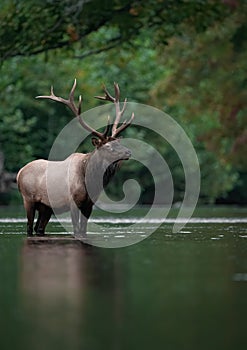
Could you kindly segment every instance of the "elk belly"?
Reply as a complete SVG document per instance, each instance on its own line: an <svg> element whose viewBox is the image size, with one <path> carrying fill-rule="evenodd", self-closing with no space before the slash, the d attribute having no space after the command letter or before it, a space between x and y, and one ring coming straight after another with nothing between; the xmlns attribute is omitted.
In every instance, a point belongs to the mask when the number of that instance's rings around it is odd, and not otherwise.
<svg viewBox="0 0 247 350"><path fill-rule="evenodd" d="M48 162L46 175L46 179L47 199L50 206L54 209L60 212L68 211L70 207L70 198L71 198L69 190L69 180L68 176L69 176L68 162L64 161L58 162L52 162Z"/></svg>

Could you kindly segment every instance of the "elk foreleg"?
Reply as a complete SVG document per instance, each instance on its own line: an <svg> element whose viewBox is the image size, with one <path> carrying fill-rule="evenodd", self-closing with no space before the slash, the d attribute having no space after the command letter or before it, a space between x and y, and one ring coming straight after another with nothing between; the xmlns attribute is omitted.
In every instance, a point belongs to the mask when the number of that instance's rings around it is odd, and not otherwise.
<svg viewBox="0 0 247 350"><path fill-rule="evenodd" d="M73 227L73 231L75 235L83 237L86 237L87 228L87 224L88 218L85 217L80 211L77 207L73 207L73 208L71 211L71 216Z"/></svg>
<svg viewBox="0 0 247 350"><path fill-rule="evenodd" d="M88 236L87 235L87 226L88 218L86 217L80 212L80 234L84 237Z"/></svg>
<svg viewBox="0 0 247 350"><path fill-rule="evenodd" d="M71 217L73 226L74 234L79 236L86 237L87 229L87 223L92 211L92 206L93 206L91 202L86 201L84 202L79 204L78 207L74 202L71 206Z"/></svg>
<svg viewBox="0 0 247 350"><path fill-rule="evenodd" d="M85 237L86 237L87 230L87 226L88 220L91 214L93 205L91 202L87 202L87 203L80 207L80 234Z"/></svg>
<svg viewBox="0 0 247 350"><path fill-rule="evenodd" d="M80 232L80 223L79 225L80 212L78 208L75 204L76 203L72 203L70 207L70 211L71 217L73 228L74 234L79 234Z"/></svg>

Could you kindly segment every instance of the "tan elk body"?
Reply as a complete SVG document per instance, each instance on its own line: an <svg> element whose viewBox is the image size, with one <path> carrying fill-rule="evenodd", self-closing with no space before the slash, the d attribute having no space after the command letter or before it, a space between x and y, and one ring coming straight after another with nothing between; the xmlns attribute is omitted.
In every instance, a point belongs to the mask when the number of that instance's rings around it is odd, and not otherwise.
<svg viewBox="0 0 247 350"><path fill-rule="evenodd" d="M104 186L109 182L117 169L121 161L129 158L131 154L130 150L122 145L117 137L120 133L130 125L134 117L134 113L128 122L124 122L118 127L121 118L126 108L126 98L121 110L119 101L120 95L120 91L118 85L114 83L115 93L115 97L111 96L108 91L104 88L105 96L96 98L109 101L114 102L116 109L116 117L112 127L112 131L111 136L108 135L110 128L109 119L105 131L101 133L92 128L82 119L81 112L81 98L79 98L79 106L76 107L74 101L74 93L76 85L76 79L68 100L55 96L52 88L50 96L38 96L38 98L48 98L65 104L71 109L78 119L82 127L89 131L95 136L92 141L96 148L93 152L85 154L81 153L74 153L63 161L49 161L41 159L29 163L20 170L17 176L18 187L22 195L25 209L27 214L27 234L32 236L35 213L38 210L38 217L34 229L38 235L43 235L47 224L53 212L59 213L70 211L71 215L74 233L84 235L86 234L87 220L91 214L93 205L97 199Z"/></svg>

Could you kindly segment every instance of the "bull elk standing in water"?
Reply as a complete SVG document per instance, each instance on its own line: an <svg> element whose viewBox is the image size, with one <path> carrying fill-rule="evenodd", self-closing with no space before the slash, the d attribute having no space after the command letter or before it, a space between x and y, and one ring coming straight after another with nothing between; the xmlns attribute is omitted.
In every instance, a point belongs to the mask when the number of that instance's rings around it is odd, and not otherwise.
<svg viewBox="0 0 247 350"><path fill-rule="evenodd" d="M38 217L34 229L37 235L44 235L46 226L48 223L53 212L62 213L70 210L74 233L85 236L88 218L91 214L93 205L97 199L102 189L111 179L119 166L121 161L129 159L131 153L129 149L121 145L118 137L121 132L131 125L134 117L133 112L128 122L126 121L119 126L120 120L126 108L126 98L121 109L120 104L120 90L118 84L114 83L115 97L111 96L104 86L104 97L96 96L96 98L112 102L115 104L116 115L115 120L112 126L111 135L108 135L110 131L111 127L109 120L104 132L98 132L86 123L81 116L81 106L82 100L80 95L79 100L78 108L74 100L74 94L76 86L76 79L69 95L68 100L55 96L52 87L50 96L36 96L40 98L50 99L67 105L72 111L77 118L82 127L88 131L93 135L92 142L96 148L93 152L85 154L81 153L73 153L68 158L63 161L48 161L43 159L32 161L22 168L17 175L18 188L22 195L27 217L27 235L32 237L35 212L38 211ZM89 192L87 184L92 188ZM50 195L50 189L52 189L53 196Z"/></svg>

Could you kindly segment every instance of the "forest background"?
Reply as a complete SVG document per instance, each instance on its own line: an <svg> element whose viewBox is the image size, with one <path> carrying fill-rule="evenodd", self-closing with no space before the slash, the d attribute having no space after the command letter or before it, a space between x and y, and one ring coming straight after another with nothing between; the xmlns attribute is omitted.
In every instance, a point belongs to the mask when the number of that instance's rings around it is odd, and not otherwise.
<svg viewBox="0 0 247 350"><path fill-rule="evenodd" d="M123 97L127 96L129 101L152 105L171 115L185 130L195 147L201 167L201 184L200 203L226 203L243 205L247 203L246 179L247 155L247 88L247 2L238 0L150 0L144 1L114 0L110 1L102 0L30 0L20 1L2 0L0 12L0 130L0 204L14 203L20 199L15 186L7 187L7 180L29 161L39 158L47 158L55 138L73 116L62 105L34 100L35 96L49 93L50 86L54 85L57 94L66 97L76 76L78 83L77 91L83 95L83 111L99 105L99 101L91 97L99 94L103 82L111 89L114 81L119 83ZM184 175L181 162L169 145L160 141L155 134L134 127L126 130L125 136L147 140L157 146L169 165L175 185L174 203L182 201L184 193ZM152 202L153 184L148 170L135 161L129 161L128 165L124 166L108 189L109 195L116 199L123 194L122 185L126 178L135 177L143 189L140 199L141 204ZM83 152L93 150L87 141L82 147Z"/></svg>

